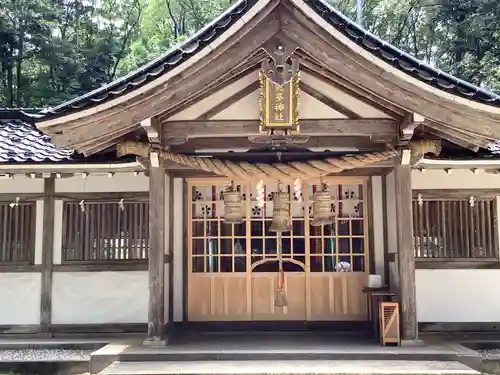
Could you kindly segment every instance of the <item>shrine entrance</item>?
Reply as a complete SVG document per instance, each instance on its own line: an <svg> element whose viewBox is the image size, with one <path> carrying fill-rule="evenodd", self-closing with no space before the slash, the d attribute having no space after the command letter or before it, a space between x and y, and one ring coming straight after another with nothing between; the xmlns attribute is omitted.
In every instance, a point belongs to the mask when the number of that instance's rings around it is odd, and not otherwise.
<svg viewBox="0 0 500 375"><path fill-rule="evenodd" d="M360 321L367 320L366 304L362 289L366 284L368 273L368 231L366 218L366 177L337 177L325 179L332 197L332 213L335 218L333 225L312 226L312 196L320 186L318 181L305 181L299 188L292 183L285 186L289 194L292 230L281 235L281 256L278 250L279 238L275 232L270 231L273 211L273 192L277 192L277 182L263 182L259 192L256 185L244 184L236 185L241 193L247 219L241 224L224 224L224 207L223 194L229 182L223 179L188 179L188 295L187 308L189 321ZM277 307L275 301L281 274L288 307ZM278 272L281 258L283 273Z"/></svg>

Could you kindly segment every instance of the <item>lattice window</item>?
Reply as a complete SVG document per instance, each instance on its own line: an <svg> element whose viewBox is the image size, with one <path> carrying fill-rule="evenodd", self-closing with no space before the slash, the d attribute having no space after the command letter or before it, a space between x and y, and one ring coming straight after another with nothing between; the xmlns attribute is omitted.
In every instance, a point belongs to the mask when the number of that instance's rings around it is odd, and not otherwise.
<svg viewBox="0 0 500 375"><path fill-rule="evenodd" d="M227 185L220 185L213 185L193 186L191 191L192 227L191 232L192 250L192 271L197 273L240 272L246 272L246 239L247 231L246 222L239 224L230 224L224 223L224 213L223 194ZM242 192L245 207L246 199L245 186L238 185L238 190Z"/></svg>
<svg viewBox="0 0 500 375"><path fill-rule="evenodd" d="M497 258L497 250L496 199L491 197L481 198L471 198L467 196L456 198L444 198L440 199L434 196L430 199L425 199L425 192L420 199L414 196L413 205L413 239L415 258L429 259L438 258L444 259L451 258Z"/></svg>
<svg viewBox="0 0 500 375"><path fill-rule="evenodd" d="M0 202L0 263L25 263L32 264L34 259L35 238L36 224L36 202L20 202L17 204L4 202Z"/></svg>
<svg viewBox="0 0 500 375"><path fill-rule="evenodd" d="M270 229L274 207L273 202L273 192L278 191L278 185L274 183L263 185L264 193L264 199L263 207L258 206L256 185L252 187L251 196L251 249L252 254L251 259L253 272L274 272L278 270L277 254L278 242L278 238L276 232L271 232ZM290 197L290 207L292 230L282 234L282 238L281 245L284 270L288 272L303 272L306 264L305 233L304 206L303 199L300 202L294 194L293 186L285 185Z"/></svg>
<svg viewBox="0 0 500 375"><path fill-rule="evenodd" d="M117 199L102 201L65 201L63 211L63 222L62 247L63 261L110 261L142 259L147 259L149 246L149 206L147 200L135 199L128 199L123 201Z"/></svg>
<svg viewBox="0 0 500 375"><path fill-rule="evenodd" d="M310 225L309 231L310 235L311 272L364 272L366 267L365 250L366 237L364 206L363 185L359 184L351 185L339 185L329 185L329 190L333 198L332 213L335 219L332 225L314 226ZM312 198L316 189L320 189L320 185L314 185L309 188L310 203L309 212L312 219Z"/></svg>
<svg viewBox="0 0 500 375"><path fill-rule="evenodd" d="M191 216L192 220L190 238L191 244L192 272L199 273L238 272L276 272L278 268L278 238L276 233L270 231L273 212L273 193L279 189L276 183L263 184L264 198L263 204L259 204L256 185L238 185L243 197L243 205L247 220L237 225L224 223L224 214L223 193L225 185L205 185L201 183L191 189ZM366 232L363 202L363 183L349 185L331 185L330 190L333 198L332 215L336 217L333 225L315 227L307 224L305 209L309 200L309 213L312 220L312 198L317 185L307 187L308 192L298 200L294 193L294 186L285 185L290 195L290 206L292 230L281 235L281 245L284 268L286 272L304 272L309 266L312 272L365 272L366 264Z"/></svg>

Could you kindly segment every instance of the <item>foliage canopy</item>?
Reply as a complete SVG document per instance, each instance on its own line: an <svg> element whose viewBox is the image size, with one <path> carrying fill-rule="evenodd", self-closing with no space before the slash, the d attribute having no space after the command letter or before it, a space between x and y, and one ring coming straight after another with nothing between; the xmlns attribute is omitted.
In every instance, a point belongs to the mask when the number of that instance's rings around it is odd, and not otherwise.
<svg viewBox="0 0 500 375"><path fill-rule="evenodd" d="M0 106L41 107L57 104L101 86L151 60L194 32L226 9L232 0L6 0L0 9ZM422 60L443 70L477 85L484 86L494 91L500 91L500 2L496 0L365 0L363 24L368 30ZM332 4L349 17L355 20L355 0L330 0Z"/></svg>

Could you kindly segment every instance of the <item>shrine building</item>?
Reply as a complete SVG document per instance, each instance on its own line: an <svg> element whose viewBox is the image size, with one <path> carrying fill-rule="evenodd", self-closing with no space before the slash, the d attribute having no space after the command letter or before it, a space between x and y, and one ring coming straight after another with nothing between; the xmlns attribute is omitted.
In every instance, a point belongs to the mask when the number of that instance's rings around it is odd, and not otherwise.
<svg viewBox="0 0 500 375"><path fill-rule="evenodd" d="M178 46L126 76L58 106L40 110L0 109L0 300L7 301L0 310L0 333L144 332L146 342L163 343L177 325L216 329L327 329L343 331L369 330L379 305L373 305L373 291L388 298L389 316L397 316L402 340L417 340L420 331L493 329L499 320L500 299L491 298L490 288L500 282L499 233L500 156L496 152L500 138L500 97L423 63L358 26L322 0L240 0L217 19Z"/></svg>

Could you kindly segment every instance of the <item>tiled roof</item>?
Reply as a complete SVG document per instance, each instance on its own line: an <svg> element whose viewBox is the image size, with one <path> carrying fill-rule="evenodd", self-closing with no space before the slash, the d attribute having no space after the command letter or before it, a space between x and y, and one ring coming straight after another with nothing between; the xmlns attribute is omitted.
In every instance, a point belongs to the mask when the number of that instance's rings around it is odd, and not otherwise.
<svg viewBox="0 0 500 375"><path fill-rule="evenodd" d="M78 111L118 97L144 85L188 60L206 46L211 43L242 17L258 0L240 0L214 21L180 45L172 49L163 55L133 72L119 79L86 94L55 107L46 109L34 116L38 118L44 117L49 118ZM455 95L492 105L500 106L500 96L430 66L377 37L350 20L323 0L304 0L306 4L331 25L343 34L366 50L382 59L398 69L426 83Z"/></svg>
<svg viewBox="0 0 500 375"><path fill-rule="evenodd" d="M50 137L41 133L35 126L21 120L0 120L0 163L41 162L58 162L71 159L73 151L65 149L61 150L56 149L52 143Z"/></svg>
<svg viewBox="0 0 500 375"><path fill-rule="evenodd" d="M418 79L439 89L450 92L452 94L491 105L500 106L500 96L480 87L446 73L423 62L374 35L346 17L323 0L305 0L306 3L313 8L315 12L344 35L365 49L396 68Z"/></svg>

